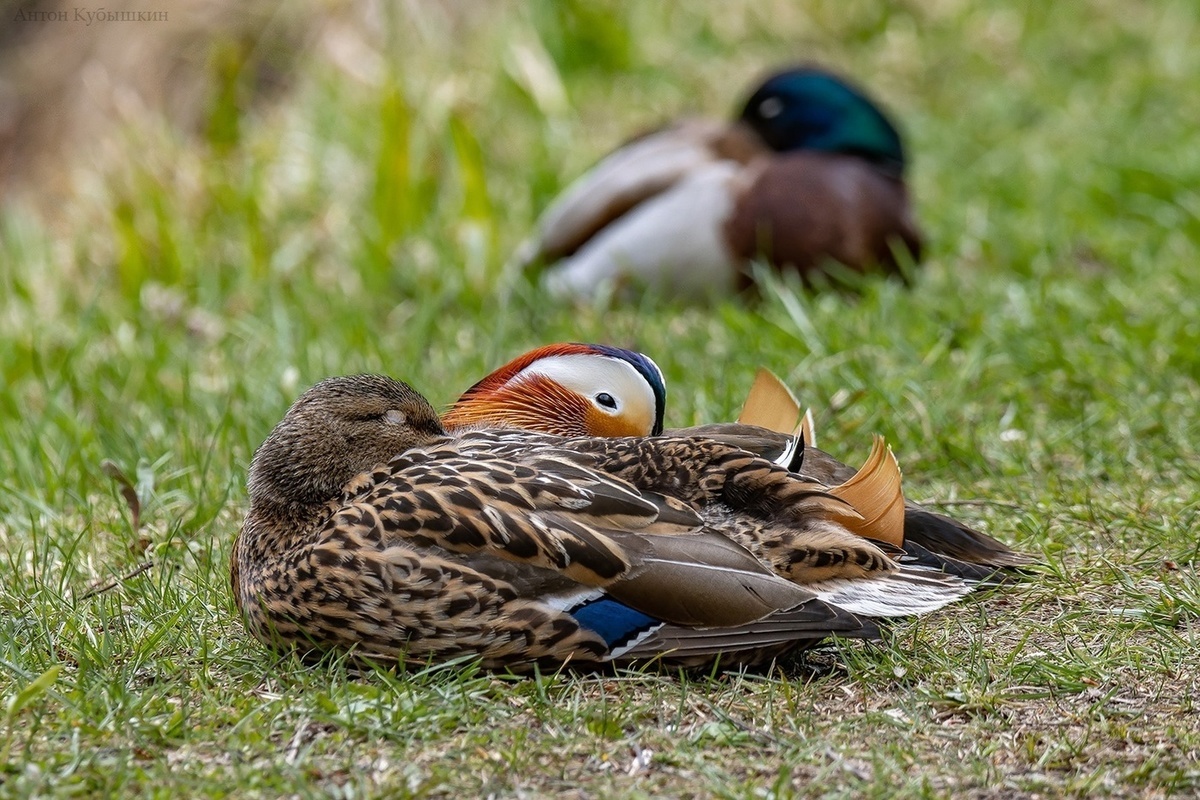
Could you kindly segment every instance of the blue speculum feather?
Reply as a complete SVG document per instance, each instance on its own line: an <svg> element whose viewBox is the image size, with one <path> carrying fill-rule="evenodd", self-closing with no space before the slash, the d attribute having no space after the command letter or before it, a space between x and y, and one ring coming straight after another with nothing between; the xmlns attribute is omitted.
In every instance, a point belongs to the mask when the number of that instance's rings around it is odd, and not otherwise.
<svg viewBox="0 0 1200 800"><path fill-rule="evenodd" d="M665 383L661 372L655 363L643 354L607 345L588 345L598 353L623 360L631 364L645 379L650 386L654 394L656 407L655 419L652 435L659 435L663 432L666 395Z"/></svg>
<svg viewBox="0 0 1200 800"><path fill-rule="evenodd" d="M662 625L661 621L633 609L608 597L601 597L569 611L580 625L600 636L611 650L622 647Z"/></svg>

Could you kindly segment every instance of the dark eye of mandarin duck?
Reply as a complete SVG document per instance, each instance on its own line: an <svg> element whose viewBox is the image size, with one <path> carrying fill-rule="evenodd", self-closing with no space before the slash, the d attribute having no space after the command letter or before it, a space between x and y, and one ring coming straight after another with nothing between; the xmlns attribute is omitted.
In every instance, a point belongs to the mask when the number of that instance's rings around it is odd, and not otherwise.
<svg viewBox="0 0 1200 800"><path fill-rule="evenodd" d="M595 399L598 404L606 408L615 410L617 407L616 401L610 393L600 393L595 396Z"/></svg>

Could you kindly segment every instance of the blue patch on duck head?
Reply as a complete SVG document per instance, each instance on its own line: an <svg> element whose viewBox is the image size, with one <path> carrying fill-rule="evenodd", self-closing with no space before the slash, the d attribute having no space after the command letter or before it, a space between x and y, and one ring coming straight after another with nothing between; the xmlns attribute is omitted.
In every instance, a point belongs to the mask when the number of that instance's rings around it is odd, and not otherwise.
<svg viewBox="0 0 1200 800"><path fill-rule="evenodd" d="M900 134L879 108L860 90L839 77L817 67L803 66L784 71L767 78L745 103L740 118L757 132L772 149L781 152L804 149L851 154L867 159L889 174L900 177L905 167L905 158Z"/></svg>

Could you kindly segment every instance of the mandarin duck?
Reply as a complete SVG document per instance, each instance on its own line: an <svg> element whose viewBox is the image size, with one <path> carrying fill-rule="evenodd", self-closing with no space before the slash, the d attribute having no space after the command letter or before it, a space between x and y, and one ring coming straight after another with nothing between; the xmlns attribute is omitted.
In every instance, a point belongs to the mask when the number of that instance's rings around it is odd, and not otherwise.
<svg viewBox="0 0 1200 800"><path fill-rule="evenodd" d="M665 431L667 435L712 437L736 443L743 448L788 469L854 506L860 518L842 521L849 530L902 553L901 562L940 569L972 581L998 579L1035 560L950 517L905 500L898 463L879 436L864 467L857 471L814 446L811 413L802 415L791 391L769 372L761 369L738 421ZM611 346L584 344L554 344L532 350L496 370L467 390L442 418L448 427L513 427L548 433L566 431L573 435L607 436L609 430L621 430L623 435L657 435L662 432L666 392L662 370L646 355ZM598 412L601 397L609 419Z"/></svg>
<svg viewBox="0 0 1200 800"><path fill-rule="evenodd" d="M377 375L329 378L303 393L256 451L249 472L250 509L231 551L231 579L235 601L251 634L271 646L310 652L350 651L357 657L429 662L472 657L488 668L525 669L535 665L593 666L634 662L684 666L758 664L831 635L877 636L869 617L930 612L964 596L970 588L955 577L902 566L876 545L847 531L842 523L859 516L848 504L817 485L719 436L563 437L516 429L446 430L429 402L405 383Z"/></svg>
<svg viewBox="0 0 1200 800"><path fill-rule="evenodd" d="M803 66L771 75L752 93L733 124L692 118L636 138L614 151L568 187L540 217L534 234L519 247L512 261L525 268L547 265L542 282L556 296L581 299L628 284L642 284L686 299L725 294L750 286L750 260L759 258L807 278L835 261L859 273L874 268L896 273L905 259L920 260L921 236L911 210L904 176L906 161L900 135L884 113L859 88L819 67Z"/></svg>
<svg viewBox="0 0 1200 800"><path fill-rule="evenodd" d="M662 434L666 391L662 372L653 360L637 352L600 344L562 343L540 347L516 358L476 383L442 416L443 425L452 430L487 427L512 427L563 436L642 436Z"/></svg>

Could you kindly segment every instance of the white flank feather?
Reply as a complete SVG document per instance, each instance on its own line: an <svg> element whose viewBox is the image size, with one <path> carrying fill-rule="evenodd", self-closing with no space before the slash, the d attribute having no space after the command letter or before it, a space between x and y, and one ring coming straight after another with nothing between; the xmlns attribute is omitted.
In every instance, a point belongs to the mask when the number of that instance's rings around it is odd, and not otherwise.
<svg viewBox="0 0 1200 800"><path fill-rule="evenodd" d="M579 252L555 265L545 274L545 286L557 297L586 298L631 280L670 293L674 296L697 298L734 290L737 264L723 238L724 222L731 213L735 179L742 166L734 162L716 162L697 171L666 192L646 201L598 233Z"/></svg>
<svg viewBox="0 0 1200 800"><path fill-rule="evenodd" d="M957 578L943 574L931 575L906 570L870 579L835 579L812 584L805 584L805 588L817 594L822 600L858 615L877 618L914 616L931 612L957 601L972 591L972 586Z"/></svg>
<svg viewBox="0 0 1200 800"><path fill-rule="evenodd" d="M643 137L627 144L610 154L573 182L543 214L539 221L537 233L519 247L513 259L522 268L544 253L557 251L600 227L614 206L630 208L672 187L691 173L718 159L710 144L721 132L723 124L707 120L690 120Z"/></svg>

